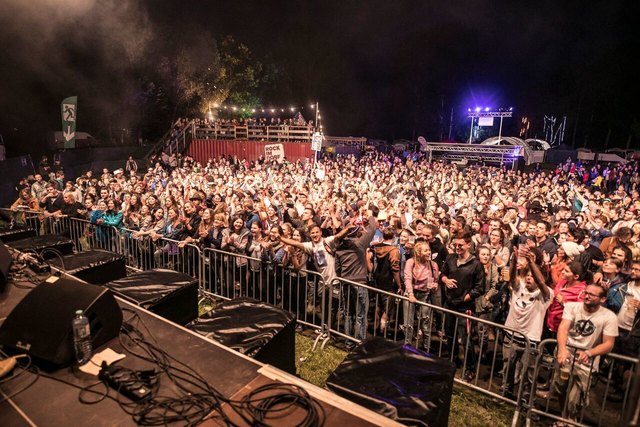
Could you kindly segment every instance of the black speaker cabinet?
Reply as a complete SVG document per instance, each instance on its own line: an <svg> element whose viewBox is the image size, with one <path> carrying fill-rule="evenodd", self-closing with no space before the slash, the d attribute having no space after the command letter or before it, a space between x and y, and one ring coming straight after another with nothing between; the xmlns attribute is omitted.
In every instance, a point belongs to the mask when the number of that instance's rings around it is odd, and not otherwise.
<svg viewBox="0 0 640 427"><path fill-rule="evenodd" d="M456 366L448 360L437 358L425 352L379 337L374 337L366 340L353 350L342 363L328 378L325 387L343 397L394 420L417 420L410 425L447 426L450 408L453 384Z"/></svg>
<svg viewBox="0 0 640 427"><path fill-rule="evenodd" d="M57 252L64 256L72 254L74 250L74 242L68 238L57 235L42 235L8 242L8 246L22 252L34 251L41 255L44 259L49 259L57 257L56 251Z"/></svg>
<svg viewBox="0 0 640 427"><path fill-rule="evenodd" d="M154 269L132 274L126 277L110 282L105 285L119 296L132 302L166 319L182 325L187 324L198 317L198 284L196 279L186 274L165 269Z"/></svg>
<svg viewBox="0 0 640 427"><path fill-rule="evenodd" d="M34 237L36 236L36 232L34 229L24 225L17 225L13 227L9 227L5 226L0 227L0 240L6 243L7 242L23 239Z"/></svg>
<svg viewBox="0 0 640 427"><path fill-rule="evenodd" d="M103 287L93 286L71 278L51 276L28 293L3 322L0 328L0 343L6 351L13 353L28 353L41 368L49 370L70 365L74 360L72 321L77 309L83 310L90 322L92 338L94 349L118 336L123 319L121 310L110 290Z"/></svg>
<svg viewBox="0 0 640 427"><path fill-rule="evenodd" d="M295 328L296 320L295 315L271 305L248 298L240 298L225 302L219 308L210 311L185 327L217 341L226 346L266 364L270 364L278 368L295 375Z"/></svg>
<svg viewBox="0 0 640 427"><path fill-rule="evenodd" d="M63 256L61 259L58 257L50 259L49 263L82 280L94 284L101 285L113 280L116 280L126 276L126 265L124 256L114 252L96 249Z"/></svg>

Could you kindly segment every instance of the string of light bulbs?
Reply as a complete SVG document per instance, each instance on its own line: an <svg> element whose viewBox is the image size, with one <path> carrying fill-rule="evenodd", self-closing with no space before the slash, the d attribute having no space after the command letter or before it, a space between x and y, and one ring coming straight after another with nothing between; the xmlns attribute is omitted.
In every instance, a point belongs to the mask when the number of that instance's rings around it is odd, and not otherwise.
<svg viewBox="0 0 640 427"><path fill-rule="evenodd" d="M230 105L214 103L209 103L208 108L207 117L212 120L214 116L214 109L217 113L221 112L242 114L243 113L276 115L284 113L292 113L305 111L311 111L314 115L312 118L322 133L323 128L322 121L322 117L320 113L319 103L316 103L305 106L290 106L285 108L283 107L254 107L250 108L246 107L239 107L235 105Z"/></svg>
<svg viewBox="0 0 640 427"><path fill-rule="evenodd" d="M220 111L244 112L273 114L289 112L293 113L297 111L310 110L316 112L317 104L312 104L308 106L299 106L277 107L269 106L271 107L239 107L236 105L230 105L214 103L209 104L209 110L211 111L215 110Z"/></svg>

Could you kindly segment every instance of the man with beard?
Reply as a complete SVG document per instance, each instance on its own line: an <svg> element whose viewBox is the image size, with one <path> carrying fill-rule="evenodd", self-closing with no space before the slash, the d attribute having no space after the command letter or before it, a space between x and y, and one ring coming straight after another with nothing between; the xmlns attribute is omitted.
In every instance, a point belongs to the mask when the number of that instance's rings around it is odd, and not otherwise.
<svg viewBox="0 0 640 427"><path fill-rule="evenodd" d="M565 305L562 318L557 335L558 344L557 359L559 367L556 371L552 392L558 396L563 412L563 418L577 419L579 409L588 405L590 374L597 371L600 363L599 358L612 350L618 333L618 324L615 313L602 306L606 300L606 291L601 285L591 284L586 287L583 302L569 302ZM572 389L567 389L570 384Z"/></svg>

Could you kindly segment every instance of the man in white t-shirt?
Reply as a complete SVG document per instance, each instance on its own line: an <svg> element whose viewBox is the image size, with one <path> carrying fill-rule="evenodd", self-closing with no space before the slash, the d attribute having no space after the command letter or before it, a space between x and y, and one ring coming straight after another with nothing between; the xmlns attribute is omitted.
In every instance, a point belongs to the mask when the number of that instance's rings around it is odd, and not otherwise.
<svg viewBox="0 0 640 427"><path fill-rule="evenodd" d="M313 225L310 230L310 242L300 242L296 240L280 237L281 241L286 244L301 249L311 256L315 266L322 278L324 285L333 285L335 280L337 280L335 253L338 241L342 239L350 231L356 226L350 223L334 236L323 238L322 233L322 229L317 225ZM312 304L313 296L313 292L323 292L324 286L318 289L309 289L310 292L308 304ZM309 286L314 288L315 284L311 282Z"/></svg>
<svg viewBox="0 0 640 427"><path fill-rule="evenodd" d="M540 343L546 312L553 299L553 291L546 285L544 276L535 262L535 255L529 251L519 254L517 250L511 260L511 280L510 284L511 292L509 311L505 324L506 327L519 332L515 333L506 330L503 345L503 393L506 397L513 398L514 385L520 382L523 366L523 357L527 349L527 343L524 337L528 337L530 349L528 363L529 368L526 375L524 392L525 396L531 391L537 344ZM516 273L516 260L520 256L527 261L526 273L524 277Z"/></svg>
<svg viewBox="0 0 640 427"><path fill-rule="evenodd" d="M587 286L584 292L584 301L566 303L557 335L558 346L557 359L560 369L556 369L556 374L552 391L558 396L563 412L563 416L575 419L580 409L588 405L590 374L597 371L599 364L599 356L608 354L613 349L616 336L618 336L618 327L616 315L602 305L606 302L606 290L599 285L592 284ZM564 377L562 370L570 369L570 378Z"/></svg>

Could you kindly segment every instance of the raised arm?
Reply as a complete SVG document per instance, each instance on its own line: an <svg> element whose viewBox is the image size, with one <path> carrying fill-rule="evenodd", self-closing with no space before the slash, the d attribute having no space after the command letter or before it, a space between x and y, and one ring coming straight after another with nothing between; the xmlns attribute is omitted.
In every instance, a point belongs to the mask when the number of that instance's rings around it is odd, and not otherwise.
<svg viewBox="0 0 640 427"><path fill-rule="evenodd" d="M543 296L545 300L548 300L550 296L550 290L546 284L546 280L544 275L535 261L535 254L530 252L527 256L527 260L535 281Z"/></svg>
<svg viewBox="0 0 640 427"><path fill-rule="evenodd" d="M291 239L280 236L280 241L285 244L303 250L305 250L303 243L296 240Z"/></svg>

